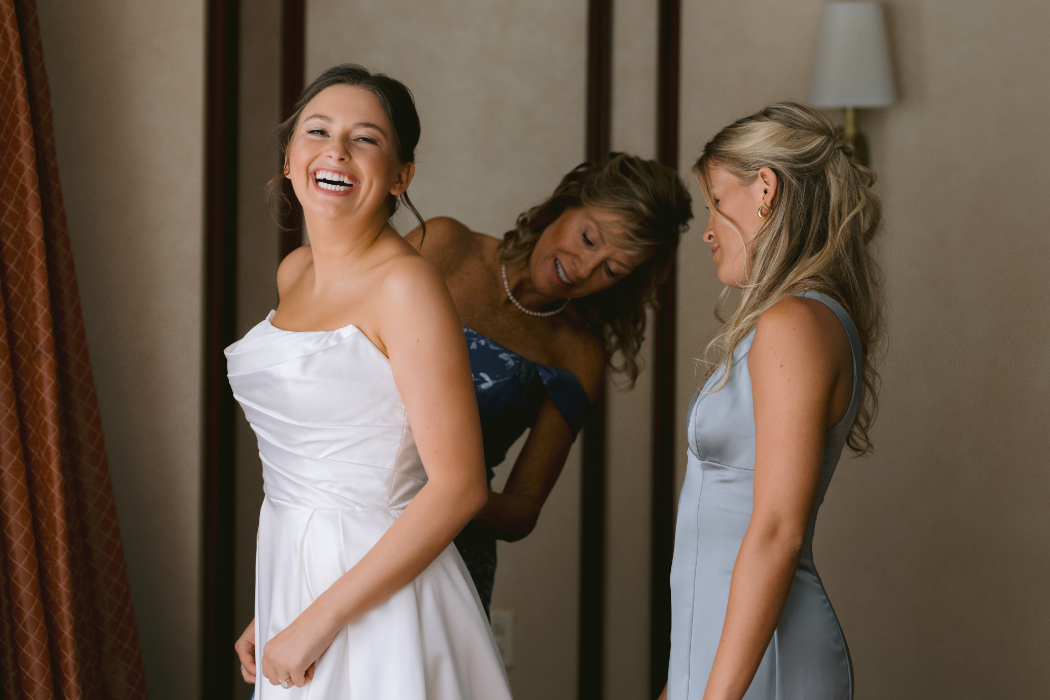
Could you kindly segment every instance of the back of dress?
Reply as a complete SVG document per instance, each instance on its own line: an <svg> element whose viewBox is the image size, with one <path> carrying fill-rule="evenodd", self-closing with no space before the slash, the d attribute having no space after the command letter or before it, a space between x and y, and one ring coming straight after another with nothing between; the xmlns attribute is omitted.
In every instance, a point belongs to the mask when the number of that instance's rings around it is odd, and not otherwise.
<svg viewBox="0 0 1050 700"><path fill-rule="evenodd" d="M752 514L755 449L754 405L747 359L754 337L753 331L735 350L729 378L722 388L714 392L724 373L721 369L715 372L690 406L687 430L689 445L687 472L680 497L671 577L672 615L671 654L668 673L668 700L699 700L705 691L725 619L733 567ZM798 568L781 618L744 700L846 700L853 697L852 669L847 644L812 560L812 543L817 514L861 403L863 362L861 339L853 322L840 304L816 292L799 294L824 303L836 314L848 335L853 357L853 391L850 405L841 421L827 432L823 466L815 502Z"/></svg>
<svg viewBox="0 0 1050 700"><path fill-rule="evenodd" d="M427 480L387 358L355 327L315 332L289 332L270 325L270 316L226 350L231 386L258 438L266 494L260 514L256 580L256 656L259 663L265 643L284 628L372 548ZM314 698L441 699L510 698L506 676L482 607L458 552L450 545L414 582L342 630L318 662L313 680L302 689L283 689L258 676L256 699L291 693Z"/></svg>

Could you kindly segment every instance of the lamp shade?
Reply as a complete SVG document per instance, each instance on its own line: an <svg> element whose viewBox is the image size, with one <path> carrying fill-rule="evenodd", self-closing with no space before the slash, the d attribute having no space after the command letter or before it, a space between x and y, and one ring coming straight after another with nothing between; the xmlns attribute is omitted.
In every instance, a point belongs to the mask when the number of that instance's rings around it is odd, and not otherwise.
<svg viewBox="0 0 1050 700"><path fill-rule="evenodd" d="M894 103L895 93L882 4L874 0L847 0L827 3L823 10L810 91L810 105L820 108L859 108L888 107Z"/></svg>

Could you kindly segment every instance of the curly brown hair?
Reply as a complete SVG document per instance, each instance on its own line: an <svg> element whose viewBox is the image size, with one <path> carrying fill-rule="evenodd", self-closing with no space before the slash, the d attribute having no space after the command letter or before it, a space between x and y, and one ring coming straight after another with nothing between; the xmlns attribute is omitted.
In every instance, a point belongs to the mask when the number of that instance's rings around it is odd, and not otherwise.
<svg viewBox="0 0 1050 700"><path fill-rule="evenodd" d="M691 198L683 182L674 170L657 162L621 153L613 153L601 163L582 163L564 177L549 198L518 216L515 228L505 233L499 255L500 261L512 267L523 267L529 259L538 240L546 228L565 212L582 207L591 207L620 214L624 224L623 242L628 252L646 255L646 259L627 276L601 292L573 300L573 305L588 330L603 340L610 367L626 376L629 387L633 387L641 368L637 355L643 342L648 308L657 308L656 291L667 278L681 234L692 217Z"/></svg>

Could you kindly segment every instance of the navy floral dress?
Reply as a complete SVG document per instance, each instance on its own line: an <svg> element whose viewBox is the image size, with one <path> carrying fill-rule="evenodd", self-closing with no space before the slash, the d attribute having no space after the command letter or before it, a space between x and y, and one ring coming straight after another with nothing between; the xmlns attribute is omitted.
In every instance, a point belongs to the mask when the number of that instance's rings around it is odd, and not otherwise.
<svg viewBox="0 0 1050 700"><path fill-rule="evenodd" d="M549 395L568 423L574 438L583 426L590 404L586 393L579 381L569 371L533 362L469 328L464 327L481 421L487 476L490 487L494 474L493 468L504 460L508 449L534 422L545 397ZM471 575L487 614L489 610L497 561L495 538L487 533L485 527L472 521L455 539L455 543Z"/></svg>

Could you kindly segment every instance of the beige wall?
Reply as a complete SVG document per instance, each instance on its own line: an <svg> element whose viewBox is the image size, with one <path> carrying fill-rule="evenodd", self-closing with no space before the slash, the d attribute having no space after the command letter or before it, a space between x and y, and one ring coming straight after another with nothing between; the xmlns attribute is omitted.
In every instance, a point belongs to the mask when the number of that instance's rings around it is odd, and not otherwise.
<svg viewBox="0 0 1050 700"><path fill-rule="evenodd" d="M404 81L414 93L422 124L416 175L409 192L423 216L451 215L477 230L499 236L513 226L516 215L549 194L562 176L584 159L587 2L552 0L530 3L422 3L400 0L348 4L334 0L313 0L309 5L307 41L307 79L312 79L326 68L341 62L358 62ZM579 532L579 461L577 444L533 534L518 544L501 543L492 609L515 612L515 662L509 673L515 697L552 699L576 696ZM403 233L416 225L410 215L399 215L395 222ZM496 472L504 477L517 449Z"/></svg>
<svg viewBox="0 0 1050 700"><path fill-rule="evenodd" d="M151 699L182 698L195 693L199 668L199 599L202 253L203 2L161 2L154 0L99 0L88 4L39 0L38 5L53 102L59 164L89 342L148 683Z"/></svg>
<svg viewBox="0 0 1050 700"><path fill-rule="evenodd" d="M374 0L349 4L335 0L312 0L309 4L307 35L307 81L327 68L342 62L357 62L402 80L413 92L422 123L416 175L409 192L424 218L447 215L462 219L475 230L499 236L512 227L518 213L550 193L562 175L583 160L586 63L586 1L542 0L527 4L456 2L426 4L404 0ZM411 215L398 217L403 233L416 225Z"/></svg>
<svg viewBox="0 0 1050 700"><path fill-rule="evenodd" d="M874 457L843 461L828 494L817 529L815 558L852 650L859 700L890 698L1016 698L1045 696L1041 674L1048 648L1044 624L1050 616L1050 540L1047 405L1050 394L1050 330L1045 309L1050 308L1050 239L1042 210L1044 188L1034 166L1050 157L1042 116L1050 109L1050 61L1045 47L1050 5L1037 1L998 3L949 0L902 0L887 3L900 98L895 108L862 114L888 222L880 248L887 279L889 338ZM715 130L777 98L805 99L821 3L724 0L685 4L683 36L683 165L687 165ZM680 264L682 357L695 356L712 327L708 316L718 290L707 252L694 233ZM680 363L683 424L690 366Z"/></svg>

